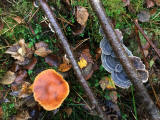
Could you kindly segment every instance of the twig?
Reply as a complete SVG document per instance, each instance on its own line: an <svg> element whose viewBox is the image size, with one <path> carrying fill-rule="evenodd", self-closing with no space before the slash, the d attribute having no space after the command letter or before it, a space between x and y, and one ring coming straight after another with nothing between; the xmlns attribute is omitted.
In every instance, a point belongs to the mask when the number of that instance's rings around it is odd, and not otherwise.
<svg viewBox="0 0 160 120"><path fill-rule="evenodd" d="M85 42L91 38L87 38L82 40L72 49L75 50Z"/></svg>
<svg viewBox="0 0 160 120"><path fill-rule="evenodd" d="M106 38L108 38L108 40L112 47L116 55L119 59L123 67L123 68L130 79L136 91L136 93L140 99L143 104L145 109L148 113L151 119L154 120L160 120L160 116L159 111L148 94L147 91L142 82L139 75L138 75L136 70L131 63L130 59L129 59L127 54L126 53L124 49L120 43L116 34L113 28L113 27L107 17L105 13L101 3L100 0L89 0L90 3L92 8L95 12L98 18L104 32Z"/></svg>
<svg viewBox="0 0 160 120"><path fill-rule="evenodd" d="M145 65L148 70L149 66L149 65L146 59L143 49L140 39L138 31L138 29L135 25L135 31L137 39L138 45L142 54Z"/></svg>
<svg viewBox="0 0 160 120"><path fill-rule="evenodd" d="M134 19L134 23L138 29L142 34L147 41L155 51L159 57L160 59L160 52L159 51L153 43L151 40L150 42L150 40L146 34L145 34L143 29L142 29L138 23L138 22L137 18L135 21Z"/></svg>
<svg viewBox="0 0 160 120"><path fill-rule="evenodd" d="M55 32L57 35L60 41L71 62L75 73L78 78L79 81L84 89L86 93L89 98L91 104L93 108L95 108L100 117L104 120L110 120L104 113L98 103L95 97L94 96L93 92L92 92L83 76L79 67L75 59L71 50L68 41L67 43L67 39L61 29L60 26L59 26L55 16L54 12L51 11L51 10L45 1L46 0L39 0L42 8L43 8L43 9L49 20L55 31Z"/></svg>

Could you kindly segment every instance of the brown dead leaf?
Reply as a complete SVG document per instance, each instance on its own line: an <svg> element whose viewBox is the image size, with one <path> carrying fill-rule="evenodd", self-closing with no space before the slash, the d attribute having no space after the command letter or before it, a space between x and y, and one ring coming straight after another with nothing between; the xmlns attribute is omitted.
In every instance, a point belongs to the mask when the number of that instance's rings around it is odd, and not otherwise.
<svg viewBox="0 0 160 120"><path fill-rule="evenodd" d="M70 107L66 108L63 110L67 113L68 117L72 114L72 108Z"/></svg>
<svg viewBox="0 0 160 120"><path fill-rule="evenodd" d="M82 73L85 79L86 80L90 79L92 77L94 70L93 72L93 67L92 63L89 63L83 70L82 68Z"/></svg>
<svg viewBox="0 0 160 120"><path fill-rule="evenodd" d="M80 23L75 22L74 26L72 26L72 31L73 35L76 35L74 36L79 35L82 33L83 33L83 32L85 28L86 27L79 24Z"/></svg>
<svg viewBox="0 0 160 120"><path fill-rule="evenodd" d="M154 3L152 0L146 0L147 8L150 8L154 7L155 4Z"/></svg>
<svg viewBox="0 0 160 120"><path fill-rule="evenodd" d="M29 120L27 119L31 118L27 110L25 111L17 112L19 113L15 116L15 120Z"/></svg>
<svg viewBox="0 0 160 120"><path fill-rule="evenodd" d="M31 50L33 49L28 48L26 44L24 39L20 39L19 42L14 44L9 48L8 47L7 51L4 53L11 54L12 57L17 60L21 62L24 62L25 58L29 56L30 53L31 55ZM33 55L33 52L32 53Z"/></svg>
<svg viewBox="0 0 160 120"><path fill-rule="evenodd" d="M35 54L39 55L37 56L45 57L49 54L53 52L50 50L49 51L48 44L44 43L46 42L41 41L37 43L36 42L35 47L36 47Z"/></svg>
<svg viewBox="0 0 160 120"><path fill-rule="evenodd" d="M43 47L40 48L36 50L35 49L35 54L42 57L46 57L48 54L52 53L52 51Z"/></svg>
<svg viewBox="0 0 160 120"><path fill-rule="evenodd" d="M15 73L10 71L7 71L5 75L4 76L0 81L1 84L8 85L14 82L16 77Z"/></svg>
<svg viewBox="0 0 160 120"><path fill-rule="evenodd" d="M75 17L76 21L74 25L73 27L72 25L72 28L73 32L72 30L73 35L77 35L81 34L84 30L86 25L86 23L88 19L89 14L86 8L85 8L81 6L77 6L75 10Z"/></svg>
<svg viewBox="0 0 160 120"><path fill-rule="evenodd" d="M48 65L56 67L58 67L60 63L60 58L57 56L53 54L51 54L45 57L45 61Z"/></svg>
<svg viewBox="0 0 160 120"><path fill-rule="evenodd" d="M62 72L66 72L70 70L72 66L71 64L63 63L62 64L61 63L58 69L58 70Z"/></svg>
<svg viewBox="0 0 160 120"><path fill-rule="evenodd" d="M19 98L24 98L30 96L32 93L31 84L28 82L24 82L21 89L19 94Z"/></svg>
<svg viewBox="0 0 160 120"><path fill-rule="evenodd" d="M28 75L26 70L20 70L20 72L19 70L15 79L15 84L17 85L22 84L27 77Z"/></svg>
<svg viewBox="0 0 160 120"><path fill-rule="evenodd" d="M88 49L83 49L80 56L80 59L83 58L88 62L86 63L93 63L93 60L91 55L90 54L90 50Z"/></svg>
<svg viewBox="0 0 160 120"><path fill-rule="evenodd" d="M42 41L39 42L35 44L36 49L38 49L44 47L44 48L48 48L48 44Z"/></svg>
<svg viewBox="0 0 160 120"><path fill-rule="evenodd" d="M34 57L33 58L28 65L27 64L24 68L28 70L33 70L34 68L37 63L37 59L38 58Z"/></svg>
<svg viewBox="0 0 160 120"><path fill-rule="evenodd" d="M19 67L21 66L15 63L14 62L10 70L13 72L18 72L16 71L20 70L21 67Z"/></svg>
<svg viewBox="0 0 160 120"><path fill-rule="evenodd" d="M13 17L13 19L19 24L24 23L24 20L19 16Z"/></svg>
<svg viewBox="0 0 160 120"><path fill-rule="evenodd" d="M76 20L80 25L85 26L88 19L89 14L86 8L85 8L81 6L77 6L76 9L76 15L75 13Z"/></svg>

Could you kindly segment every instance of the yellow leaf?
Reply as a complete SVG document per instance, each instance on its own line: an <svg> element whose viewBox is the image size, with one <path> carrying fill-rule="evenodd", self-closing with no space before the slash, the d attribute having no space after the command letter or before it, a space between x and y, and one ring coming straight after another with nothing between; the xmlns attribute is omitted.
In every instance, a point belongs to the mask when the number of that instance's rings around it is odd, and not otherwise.
<svg viewBox="0 0 160 120"><path fill-rule="evenodd" d="M60 65L58 70L62 72L66 72L70 70L72 66L71 64L64 63L60 64Z"/></svg>
<svg viewBox="0 0 160 120"><path fill-rule="evenodd" d="M87 61L83 58L81 58L79 62L78 63L78 64L81 69L87 66Z"/></svg>

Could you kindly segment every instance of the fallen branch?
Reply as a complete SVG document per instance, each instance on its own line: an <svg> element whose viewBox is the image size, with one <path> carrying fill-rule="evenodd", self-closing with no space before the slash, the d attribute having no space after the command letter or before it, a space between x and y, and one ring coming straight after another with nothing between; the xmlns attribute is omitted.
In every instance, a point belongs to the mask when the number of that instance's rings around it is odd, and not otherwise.
<svg viewBox="0 0 160 120"><path fill-rule="evenodd" d="M135 88L137 96L139 97L141 101L144 105L145 110L147 111L149 115L152 120L160 120L160 116L159 111L148 94L146 89L143 84L138 75L137 72L131 63L124 49L121 45L115 32L112 25L111 24L106 15L103 8L101 3L100 0L89 0L90 3L92 8L95 12L98 18L104 32L104 33L112 47L115 53L119 59L123 67Z"/></svg>
<svg viewBox="0 0 160 120"><path fill-rule="evenodd" d="M104 120L110 120L108 116L105 115L107 114L104 114L95 97L94 96L93 92L92 92L83 76L79 67L74 57L66 38L57 22L55 14L53 13L45 1L46 0L39 0L42 8L43 8L43 9L49 20L55 31L55 32L57 35L60 41L71 62L75 73L78 78L79 81L83 87L86 93L89 98L90 102L92 106L92 108L95 108L99 116Z"/></svg>
<svg viewBox="0 0 160 120"><path fill-rule="evenodd" d="M142 34L147 41L155 51L159 57L160 59L160 52L159 51L153 43L144 32L144 31L140 26L138 23L138 22L137 18L135 21L134 19L134 23L138 29Z"/></svg>
<svg viewBox="0 0 160 120"><path fill-rule="evenodd" d="M138 31L138 29L135 25L135 31L136 35L139 48L143 57L143 59L147 70L149 67L149 65L146 59L142 45L140 39Z"/></svg>

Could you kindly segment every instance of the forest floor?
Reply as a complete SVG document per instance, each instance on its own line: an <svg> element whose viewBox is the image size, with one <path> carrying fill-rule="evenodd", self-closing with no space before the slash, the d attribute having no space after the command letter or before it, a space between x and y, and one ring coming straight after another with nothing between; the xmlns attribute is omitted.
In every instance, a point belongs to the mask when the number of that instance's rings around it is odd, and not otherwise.
<svg viewBox="0 0 160 120"><path fill-rule="evenodd" d="M90 120L99 120L99 118L95 111L90 110L87 103L89 102L87 96L82 87L78 82L71 65L61 44L43 11L40 7L35 7L34 0L2 0L0 3L0 119L9 120L37 120ZM102 40L102 36L99 31L100 25L96 16L87 0L49 0L48 4L49 4L55 14L58 21L69 43L77 61L88 84L93 91L96 97L106 114L116 119L129 120L147 120L148 118L147 112L144 112L143 105L139 103L139 99L135 94L134 87L132 86L126 90L115 86L110 74L102 67L101 56L100 41ZM123 42L128 49L136 56L140 57L149 73L149 80L144 84L147 89L149 94L159 109L160 107L160 91L160 59L154 49L149 44L141 33L136 28L133 20L137 19L140 26L159 51L160 47L160 4L159 0L102 0L106 13L113 25L115 29L122 33ZM30 92L29 87L34 81L35 77L42 71L48 69L53 69L63 75L70 87L70 91L69 95L65 100L61 107L53 111L46 111L35 101L32 93ZM142 45L144 56L140 49L139 44ZM140 42L136 40L140 38Z"/></svg>

